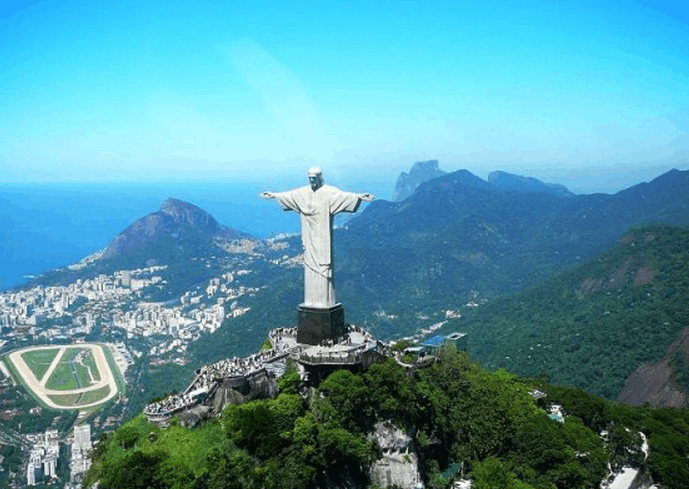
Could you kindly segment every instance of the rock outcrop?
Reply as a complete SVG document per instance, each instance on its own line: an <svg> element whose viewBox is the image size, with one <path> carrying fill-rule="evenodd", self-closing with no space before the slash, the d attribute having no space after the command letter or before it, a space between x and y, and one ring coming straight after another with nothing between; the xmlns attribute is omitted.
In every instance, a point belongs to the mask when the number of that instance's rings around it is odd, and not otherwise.
<svg viewBox="0 0 689 489"><path fill-rule="evenodd" d="M382 487L398 487L404 489L417 489L423 486L418 466L418 458L413 448L413 438L395 426L389 420L375 424L374 431L368 437L374 439L383 452L383 456L374 463L370 469L371 482L375 485Z"/></svg>
<svg viewBox="0 0 689 489"><path fill-rule="evenodd" d="M427 181L437 177L445 175L445 171L439 169L438 160L429 160L431 161L416 162L413 166L409 173L402 172L398 178L390 200L399 202L411 196L418 186Z"/></svg>
<svg viewBox="0 0 689 489"><path fill-rule="evenodd" d="M221 383L215 391L211 400L212 412L219 415L229 404L236 405L244 403L254 399L269 399L277 397L279 389L276 381L272 378L264 371L258 374L250 376L238 383L235 379L229 379Z"/></svg>
<svg viewBox="0 0 689 489"><path fill-rule="evenodd" d="M642 365L635 370L625 382L625 388L618 397L617 401L633 405L647 404L654 407L680 407L689 406L689 396L677 383L675 379L679 373L677 369L686 370L689 365L689 328L685 328L681 333L679 338L669 346L667 357L655 363Z"/></svg>

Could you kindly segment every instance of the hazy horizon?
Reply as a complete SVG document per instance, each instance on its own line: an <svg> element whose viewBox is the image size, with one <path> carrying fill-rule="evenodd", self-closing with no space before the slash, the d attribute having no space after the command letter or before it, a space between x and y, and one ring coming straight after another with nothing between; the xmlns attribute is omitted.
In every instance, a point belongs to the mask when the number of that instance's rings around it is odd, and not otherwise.
<svg viewBox="0 0 689 489"><path fill-rule="evenodd" d="M82 0L12 0L0 6L0 141L0 182L132 182L245 180L288 185L299 183L306 168L318 163L331 181L343 184L392 181L416 161L437 159L445 171L468 170L484 179L490 171L501 170L563 184L577 193L611 192L652 178L672 168L689 169L689 28L686 7L672 2L578 2L574 3L502 2L495 4L452 2L323 2L227 4L209 1L194 3L168 1L95 3ZM608 181L596 187L595 179Z"/></svg>
<svg viewBox="0 0 689 489"><path fill-rule="evenodd" d="M478 171L467 168L450 168L440 160L439 168L449 173L461 170L467 170L486 181L492 171L506 171L517 175L536 178L546 183L563 185L576 194L585 194L600 193L613 194L640 183L647 182L673 169L684 170L689 169L689 159L676 165L664 166L643 166L632 168L621 167L615 168L584 168L565 172L554 169L535 170L531 172L521 172L498 167ZM234 186L242 185L253 189L256 197L265 189L277 191L307 184L304 170L302 167L279 174L269 172L252 178L222 179L179 179L134 181L130 180L110 180L90 181L86 180L48 181L0 181L4 188L35 188L43 186L49 188L73 189L89 187L93 188L113 186L137 186L146 191L158 187L162 188L206 185L217 186ZM374 193L377 198L389 200L392 194L396 180L402 172L410 172L413 163L400 169L392 176L392 171L376 175L365 175L337 172L333 179L328 172L328 167L324 168L326 183L336 185L352 191L365 191Z"/></svg>

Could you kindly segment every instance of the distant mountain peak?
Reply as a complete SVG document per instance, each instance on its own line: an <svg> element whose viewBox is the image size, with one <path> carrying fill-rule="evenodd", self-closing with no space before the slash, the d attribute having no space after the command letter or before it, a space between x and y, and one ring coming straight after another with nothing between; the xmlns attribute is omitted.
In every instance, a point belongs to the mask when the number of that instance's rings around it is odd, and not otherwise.
<svg viewBox="0 0 689 489"><path fill-rule="evenodd" d="M213 247L212 241L216 238L235 239L253 237L246 234L218 223L216 219L207 212L196 205L174 198L167 198L161 205L158 211L147 215L135 221L126 229L112 240L103 254L103 258L123 258L129 256L136 258L137 263L142 261L142 257L156 259L160 256L167 255L178 246L180 242L185 241L187 249L208 249Z"/></svg>
<svg viewBox="0 0 689 489"><path fill-rule="evenodd" d="M193 227L207 234L213 235L217 233L221 227L215 219L209 213L198 207L190 203L174 198L168 198L160 205L159 212L171 216L176 224L185 224Z"/></svg>
<svg viewBox="0 0 689 489"><path fill-rule="evenodd" d="M396 201L400 201L404 200L413 194L416 189L423 183L427 181L447 174L447 172L439 169L439 164L437 160L431 160L427 161L421 161L414 163L409 173L402 172L398 178L392 195L391 200Z"/></svg>
<svg viewBox="0 0 689 489"><path fill-rule="evenodd" d="M552 195L563 197L571 197L575 195L564 186L559 184L546 183L535 178L518 175L502 171L496 171L490 173L488 177L488 182L500 189L504 190L535 193L546 193Z"/></svg>

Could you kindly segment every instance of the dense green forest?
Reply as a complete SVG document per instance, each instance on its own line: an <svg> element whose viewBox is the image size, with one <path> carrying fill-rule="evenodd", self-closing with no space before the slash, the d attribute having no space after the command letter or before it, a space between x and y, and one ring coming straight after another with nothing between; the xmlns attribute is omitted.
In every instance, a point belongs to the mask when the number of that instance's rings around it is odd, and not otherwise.
<svg viewBox="0 0 689 489"><path fill-rule="evenodd" d="M343 480L360 487L367 487L367 467L382 454L369 434L377 421L388 420L413 436L420 472L427 487L448 488L453 479L445 469L459 463L478 489L596 488L608 474L608 464L615 468L627 463L641 468L644 475L668 488L681 488L689 478L689 410L636 408L607 401L578 389L552 385L540 380L520 378L501 369L491 373L470 359L467 354L450 349L441 352L436 361L425 367L405 369L392 360L374 365L365 374L339 370L327 377L316 389L300 385L299 376L291 369L279 380L280 392L277 398L228 406L221 415L192 430L173 420L168 429L149 424L141 414L110 435L103 435L94 452L94 464L86 479L89 485L99 481L100 488L309 488ZM547 408L550 403L562 403L565 413L564 423L549 418ZM639 430L649 437L650 457L644 461ZM536 388L548 394L538 401L529 393ZM609 431L606 437L599 436L602 430Z"/></svg>
<svg viewBox="0 0 689 489"><path fill-rule="evenodd" d="M552 382L576 386L606 398L615 399L623 389L625 380L640 364L657 361L665 356L669 346L689 324L689 229L658 225L633 229L610 251L583 265L574 267L522 292L489 303L478 308L464 310L464 317L446 324L445 331L460 330L468 333L468 351L489 370L503 367L520 375L532 377L547 375ZM683 362L679 359L673 363L680 368Z"/></svg>
<svg viewBox="0 0 689 489"><path fill-rule="evenodd" d="M632 227L650 223L662 223L681 226L689 224L687 209L687 189L689 185L689 172L672 171L648 183L633 186L614 195L596 194L565 198L538 192L517 192L500 189L463 170L426 181L404 202L374 201L334 238L338 281L338 297L347 305L353 304L361 320L369 320L365 326L378 336L385 338L410 334L416 324L406 319L419 313L427 317L434 312L467 303L476 295L490 299L522 290L577 263L591 259L610 247ZM400 318L388 323L368 319L379 308Z"/></svg>

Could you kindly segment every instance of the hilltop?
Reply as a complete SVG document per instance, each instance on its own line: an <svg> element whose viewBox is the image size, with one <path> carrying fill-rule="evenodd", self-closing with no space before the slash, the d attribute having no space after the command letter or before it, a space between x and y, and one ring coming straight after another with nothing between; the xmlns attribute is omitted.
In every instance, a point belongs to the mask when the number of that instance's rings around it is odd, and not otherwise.
<svg viewBox="0 0 689 489"><path fill-rule="evenodd" d="M139 487L247 488L366 488L374 484L410 488L419 485L443 489L462 478L472 478L472 488L571 489L597 488L625 468L638 471L637 482L658 483L669 489L682 488L686 482L689 428L689 410L645 410L607 402L578 389L555 386L541 381L519 378L503 370L491 374L464 354L447 348L425 366L406 369L393 360L372 365L366 372L335 371L316 387L305 384L293 370L278 380L279 390L272 398L228 405L219 417L193 429L184 427L178 418L165 428L147 423L140 415L100 441L85 485L111 489Z"/></svg>
<svg viewBox="0 0 689 489"><path fill-rule="evenodd" d="M103 253L101 259L105 260L128 261L128 266L133 267L137 261L161 260L160 255L166 256L169 254L170 240L174 240L173 249L181 250L178 259L184 259L186 254L202 252L213 248L212 239L232 239L253 238L249 234L241 232L218 223L215 218L202 209L190 203L169 197L161 205L158 211L137 220L110 242Z"/></svg>
<svg viewBox="0 0 689 489"><path fill-rule="evenodd" d="M501 171L497 171L488 174L488 181L495 186L504 190L510 190L524 192L528 192L545 193L563 197L571 197L575 195L564 186L559 184L548 184L532 177L526 177Z"/></svg>

